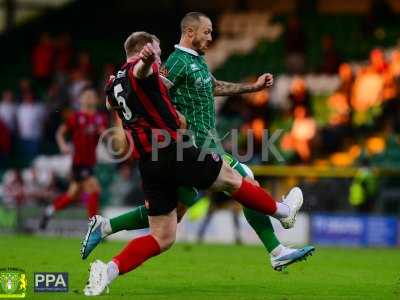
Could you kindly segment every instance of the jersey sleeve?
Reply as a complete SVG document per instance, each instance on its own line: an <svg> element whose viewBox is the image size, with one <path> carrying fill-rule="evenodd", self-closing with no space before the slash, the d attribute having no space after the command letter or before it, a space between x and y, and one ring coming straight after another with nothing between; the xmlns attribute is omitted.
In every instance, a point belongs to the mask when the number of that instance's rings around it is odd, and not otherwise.
<svg viewBox="0 0 400 300"><path fill-rule="evenodd" d="M164 66L164 68L161 72L161 76L162 75L169 81L174 85L178 84L179 82L185 78L186 74L186 65L181 59L170 56L166 62Z"/></svg>

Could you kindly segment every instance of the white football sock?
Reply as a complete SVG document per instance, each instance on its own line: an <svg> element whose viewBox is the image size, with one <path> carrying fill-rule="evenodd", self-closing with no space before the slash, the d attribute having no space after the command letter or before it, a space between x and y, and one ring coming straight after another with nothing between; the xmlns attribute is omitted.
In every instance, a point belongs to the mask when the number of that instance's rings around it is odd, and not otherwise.
<svg viewBox="0 0 400 300"><path fill-rule="evenodd" d="M272 250L270 254L273 256L279 256L282 252L284 249L286 247L281 244L280 243L277 247Z"/></svg>
<svg viewBox="0 0 400 300"><path fill-rule="evenodd" d="M114 279L118 277L119 273L118 265L113 261L110 261L107 265L107 270L108 284L114 280Z"/></svg>
<svg viewBox="0 0 400 300"><path fill-rule="evenodd" d="M110 220L107 218L103 218L103 221L101 225L102 237L104 237L110 235L112 232L111 223L110 225Z"/></svg>
<svg viewBox="0 0 400 300"><path fill-rule="evenodd" d="M275 211L274 217L279 218L285 218L289 216L290 214L290 207L286 204L282 202L276 202L277 208L276 213Z"/></svg>

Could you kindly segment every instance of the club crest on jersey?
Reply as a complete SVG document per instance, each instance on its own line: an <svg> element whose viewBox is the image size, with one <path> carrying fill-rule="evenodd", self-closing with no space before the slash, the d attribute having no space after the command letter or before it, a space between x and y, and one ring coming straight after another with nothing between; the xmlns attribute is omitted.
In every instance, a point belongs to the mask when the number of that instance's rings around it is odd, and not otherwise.
<svg viewBox="0 0 400 300"><path fill-rule="evenodd" d="M119 72L118 70L117 77L118 78L126 77L126 70L120 70Z"/></svg>
<svg viewBox="0 0 400 300"><path fill-rule="evenodd" d="M201 69L194 63L189 65L191 66L190 67L192 71L197 71Z"/></svg>
<svg viewBox="0 0 400 300"><path fill-rule="evenodd" d="M201 78L197 78L194 84L196 88L201 88L202 86L202 79Z"/></svg>
<svg viewBox="0 0 400 300"><path fill-rule="evenodd" d="M214 161L219 162L220 160L220 155L216 154L218 153L212 152L211 154Z"/></svg>

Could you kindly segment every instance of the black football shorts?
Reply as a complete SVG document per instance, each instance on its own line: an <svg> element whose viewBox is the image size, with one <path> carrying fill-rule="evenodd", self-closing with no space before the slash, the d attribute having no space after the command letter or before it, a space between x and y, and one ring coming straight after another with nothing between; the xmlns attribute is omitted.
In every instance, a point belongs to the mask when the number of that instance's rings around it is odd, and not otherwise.
<svg viewBox="0 0 400 300"><path fill-rule="evenodd" d="M72 179L77 182L80 182L85 180L94 175L94 168L93 166L83 165L73 165L72 168Z"/></svg>
<svg viewBox="0 0 400 300"><path fill-rule="evenodd" d="M223 161L220 155L212 152L200 157L201 150L193 146L183 149L181 161L177 159L177 147L175 142L167 147L159 150L157 160L152 161L151 155L145 159L140 160L139 165L142 178L145 197L148 203L148 215L154 216L167 214L177 207L177 188L180 186L194 187L198 189L208 189L212 185L219 175Z"/></svg>

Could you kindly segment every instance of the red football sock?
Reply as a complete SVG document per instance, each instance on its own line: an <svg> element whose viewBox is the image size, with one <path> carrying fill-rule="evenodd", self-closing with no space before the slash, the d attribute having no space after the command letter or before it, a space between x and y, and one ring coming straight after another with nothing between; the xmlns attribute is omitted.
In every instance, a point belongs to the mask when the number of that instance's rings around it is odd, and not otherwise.
<svg viewBox="0 0 400 300"><path fill-rule="evenodd" d="M61 195L54 200L53 205L54 208L57 212L57 210L61 210L66 207L71 203L73 202L73 199L68 196L69 195L65 193Z"/></svg>
<svg viewBox="0 0 400 300"><path fill-rule="evenodd" d="M240 188L231 196L236 200L248 208L253 209L268 215L274 215L277 209L277 205L275 201L270 194L268 194L265 190L260 187L258 187L243 178Z"/></svg>
<svg viewBox="0 0 400 300"><path fill-rule="evenodd" d="M98 192L94 192L89 195L87 205L87 210L88 216L89 218L98 214L99 208L99 194Z"/></svg>
<svg viewBox="0 0 400 300"><path fill-rule="evenodd" d="M119 274L123 274L130 271L134 269L150 258L159 254L160 254L160 247L158 243L152 235L147 235L135 239L129 242L129 243L118 255L113 258L113 260L118 266Z"/></svg>

